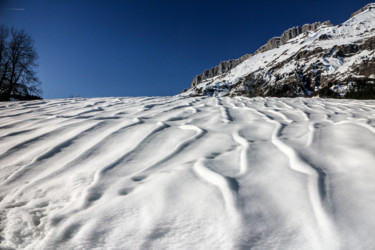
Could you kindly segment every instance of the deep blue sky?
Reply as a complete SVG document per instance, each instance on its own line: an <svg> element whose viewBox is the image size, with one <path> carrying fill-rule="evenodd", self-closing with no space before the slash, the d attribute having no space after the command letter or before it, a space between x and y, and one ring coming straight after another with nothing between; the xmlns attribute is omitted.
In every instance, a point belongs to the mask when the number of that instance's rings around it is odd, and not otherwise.
<svg viewBox="0 0 375 250"><path fill-rule="evenodd" d="M192 79L204 70L215 66L221 61L237 58L247 53L252 53L270 38L279 35L288 28L318 21L330 20L336 25L348 19L351 13L366 5L368 1L355 0L313 1L229 1L179 0L171 1L161 0L157 1L71 0L0 0L0 23L25 29L33 38L39 55L39 74L42 84L44 98L65 98L71 96L93 97L110 96L149 96L174 95L189 87Z"/></svg>

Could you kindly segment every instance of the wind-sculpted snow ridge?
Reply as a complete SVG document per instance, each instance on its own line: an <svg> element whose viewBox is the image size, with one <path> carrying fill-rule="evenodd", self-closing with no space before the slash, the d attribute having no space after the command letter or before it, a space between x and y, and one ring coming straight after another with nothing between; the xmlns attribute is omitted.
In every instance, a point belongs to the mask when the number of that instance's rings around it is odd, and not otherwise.
<svg viewBox="0 0 375 250"><path fill-rule="evenodd" d="M245 98L177 97L147 97L141 98L110 98L53 100L1 103L0 109L0 249L320 249L375 249L375 216L375 101L310 99Z"/></svg>

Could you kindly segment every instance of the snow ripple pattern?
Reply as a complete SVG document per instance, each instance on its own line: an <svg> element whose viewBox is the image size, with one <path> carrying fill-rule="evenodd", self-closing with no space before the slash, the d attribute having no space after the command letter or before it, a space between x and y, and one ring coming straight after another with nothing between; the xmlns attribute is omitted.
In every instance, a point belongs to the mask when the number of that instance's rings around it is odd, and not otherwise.
<svg viewBox="0 0 375 250"><path fill-rule="evenodd" d="M161 97L69 99L0 103L0 249L333 249L374 249L375 213L375 101L272 98L189 98L177 97Z"/></svg>

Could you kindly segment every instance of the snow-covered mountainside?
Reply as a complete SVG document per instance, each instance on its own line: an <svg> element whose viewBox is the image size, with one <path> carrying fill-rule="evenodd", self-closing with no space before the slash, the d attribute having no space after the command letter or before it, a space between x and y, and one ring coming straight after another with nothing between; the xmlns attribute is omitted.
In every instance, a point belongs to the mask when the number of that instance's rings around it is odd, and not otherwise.
<svg viewBox="0 0 375 250"><path fill-rule="evenodd" d="M342 249L371 250L375 244L375 100L310 99L223 97L217 98L149 97L145 98L116 98L74 99L0 103L0 249L284 249L322 249L337 250Z"/></svg>
<svg viewBox="0 0 375 250"><path fill-rule="evenodd" d="M181 95L188 96L197 96L201 95L218 96L281 96L288 97L317 95L327 97L375 98L375 3L371 3L353 14L351 18L342 24L334 26L328 21L321 23L307 24L302 27L294 27L284 32L281 37L272 38L252 55L246 55L238 59L225 62L214 68L205 71L194 79L190 88Z"/></svg>

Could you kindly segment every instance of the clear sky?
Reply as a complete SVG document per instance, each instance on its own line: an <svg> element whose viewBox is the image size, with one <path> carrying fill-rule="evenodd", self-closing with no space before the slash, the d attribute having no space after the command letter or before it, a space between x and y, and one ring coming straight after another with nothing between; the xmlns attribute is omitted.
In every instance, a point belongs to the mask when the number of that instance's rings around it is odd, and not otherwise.
<svg viewBox="0 0 375 250"><path fill-rule="evenodd" d="M155 96L174 95L189 87L194 76L218 64L222 61L237 58L247 53L252 53L270 38L279 35L288 28L318 21L330 20L336 25L348 19L352 13L369 3L361 0L305 1L248 1L160 0L156 1L74 0L0 0L0 23L24 29L33 37L39 56L39 78L42 80L43 98L64 98L73 96L90 97L125 96Z"/></svg>

